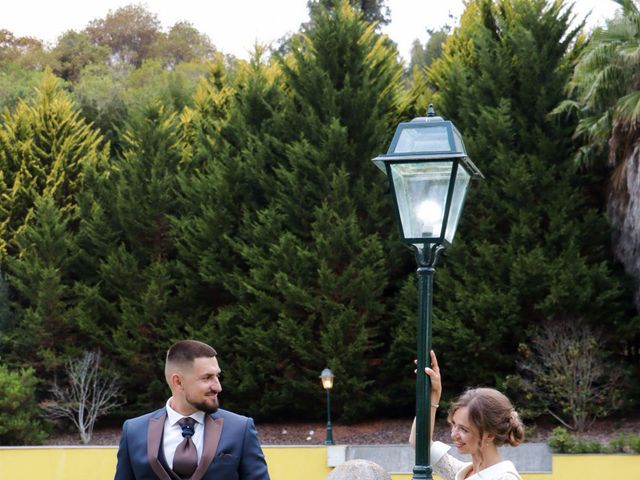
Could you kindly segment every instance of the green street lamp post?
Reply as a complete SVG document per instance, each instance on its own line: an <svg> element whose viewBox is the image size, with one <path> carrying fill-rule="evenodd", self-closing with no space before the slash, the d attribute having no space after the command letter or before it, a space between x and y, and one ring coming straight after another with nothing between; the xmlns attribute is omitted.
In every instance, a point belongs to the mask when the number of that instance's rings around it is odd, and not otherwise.
<svg viewBox="0 0 640 480"><path fill-rule="evenodd" d="M399 124L387 153L378 156L372 160L388 177L402 239L414 252L418 266L417 270L419 281L419 306L417 328L417 372L423 372L430 363L433 284L433 276L438 258L444 248L451 246L457 227L471 179L484 177L468 156L460 133L451 122L435 115L432 104L426 117L420 117ZM430 465L430 405L431 383L426 375L418 373L416 383L416 458L412 479L432 479L432 469Z"/></svg>
<svg viewBox="0 0 640 480"><path fill-rule="evenodd" d="M326 391L327 399L327 425L325 445L334 445L332 430L331 415L331 411L330 392L333 386L334 376L332 372L328 367L322 370L320 377L322 382L323 387Z"/></svg>

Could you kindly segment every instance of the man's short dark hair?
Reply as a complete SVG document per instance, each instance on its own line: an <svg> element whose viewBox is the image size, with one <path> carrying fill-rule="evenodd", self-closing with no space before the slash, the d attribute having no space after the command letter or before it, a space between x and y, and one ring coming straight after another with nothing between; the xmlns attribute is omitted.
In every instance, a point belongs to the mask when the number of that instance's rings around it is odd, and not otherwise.
<svg viewBox="0 0 640 480"><path fill-rule="evenodd" d="M217 352L210 346L202 342L195 340L184 340L175 343L167 350L166 363L172 362L171 363L179 365L192 364L196 358L211 358L217 356Z"/></svg>

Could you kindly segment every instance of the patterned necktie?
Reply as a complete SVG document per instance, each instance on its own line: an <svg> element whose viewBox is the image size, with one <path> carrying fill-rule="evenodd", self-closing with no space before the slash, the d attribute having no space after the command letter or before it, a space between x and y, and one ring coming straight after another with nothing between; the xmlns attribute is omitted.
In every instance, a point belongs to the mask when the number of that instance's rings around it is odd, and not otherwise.
<svg viewBox="0 0 640 480"><path fill-rule="evenodd" d="M174 455L173 464L173 471L184 479L189 479L196 469L198 461L197 450L191 438L194 433L194 429L195 419L188 417L183 417L178 423L182 429L183 441L177 447Z"/></svg>

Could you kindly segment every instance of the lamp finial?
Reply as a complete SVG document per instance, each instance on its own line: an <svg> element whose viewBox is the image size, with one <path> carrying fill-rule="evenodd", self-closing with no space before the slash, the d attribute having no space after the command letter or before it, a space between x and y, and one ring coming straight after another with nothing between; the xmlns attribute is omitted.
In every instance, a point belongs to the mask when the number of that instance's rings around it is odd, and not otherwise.
<svg viewBox="0 0 640 480"><path fill-rule="evenodd" d="M434 117L435 115L435 111L433 107L433 104L429 104L427 115L427 117Z"/></svg>

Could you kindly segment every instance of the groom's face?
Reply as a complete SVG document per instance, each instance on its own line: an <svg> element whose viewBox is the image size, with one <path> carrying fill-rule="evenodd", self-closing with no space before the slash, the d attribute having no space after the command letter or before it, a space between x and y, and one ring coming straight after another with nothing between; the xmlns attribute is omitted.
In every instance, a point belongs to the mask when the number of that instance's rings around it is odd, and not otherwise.
<svg viewBox="0 0 640 480"><path fill-rule="evenodd" d="M216 357L201 357L195 359L191 368L186 370L183 374L183 379L184 393L186 402L196 409L209 413L215 412L219 406L218 395L222 389L220 381L220 375L221 371Z"/></svg>

